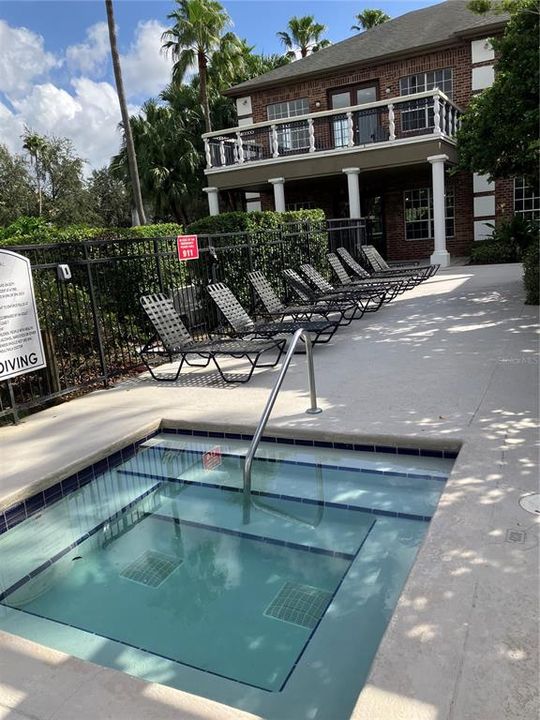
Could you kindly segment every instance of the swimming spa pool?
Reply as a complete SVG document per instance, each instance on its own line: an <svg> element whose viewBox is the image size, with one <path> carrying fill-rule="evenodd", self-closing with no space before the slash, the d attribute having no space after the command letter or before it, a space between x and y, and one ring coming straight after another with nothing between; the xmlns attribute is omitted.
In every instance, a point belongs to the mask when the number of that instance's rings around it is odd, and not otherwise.
<svg viewBox="0 0 540 720"><path fill-rule="evenodd" d="M437 504L455 454L381 448L270 438L260 445L253 468L253 490L249 523L244 521L240 468L250 437L178 431L158 433L39 494L5 514L0 541L0 628L87 660L247 710L268 718L346 718L350 714Z"/></svg>

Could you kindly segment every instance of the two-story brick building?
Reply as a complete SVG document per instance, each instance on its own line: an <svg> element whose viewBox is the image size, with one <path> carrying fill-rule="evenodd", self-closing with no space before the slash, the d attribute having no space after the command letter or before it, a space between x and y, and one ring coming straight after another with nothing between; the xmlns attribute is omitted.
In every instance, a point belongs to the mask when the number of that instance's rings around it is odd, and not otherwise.
<svg viewBox="0 0 540 720"><path fill-rule="evenodd" d="M476 15L467 10L467 0L448 0L437 5L409 13L308 56L229 89L226 94L237 100L238 127L205 134L207 189L211 215L220 212L219 191L238 189L245 193L246 209L293 209L321 207L329 218L373 217L378 244L391 260L432 256L432 261L447 265L450 255L467 255L472 242L491 233L491 223L514 210L514 204L539 203L520 181L488 182L487 177L451 171L456 161L456 133L462 112L473 95L493 83L495 57L489 38L503 31L506 17L498 14Z"/></svg>

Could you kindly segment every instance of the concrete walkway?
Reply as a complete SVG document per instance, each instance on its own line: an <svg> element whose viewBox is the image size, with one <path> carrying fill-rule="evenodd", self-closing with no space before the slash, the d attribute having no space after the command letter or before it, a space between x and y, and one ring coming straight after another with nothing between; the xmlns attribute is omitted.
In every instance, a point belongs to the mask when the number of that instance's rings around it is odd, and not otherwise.
<svg viewBox="0 0 540 720"><path fill-rule="evenodd" d="M339 332L331 346L316 349L317 385L324 413L308 417L303 356L295 358L268 427L271 431L296 435L389 439L407 444L442 447L462 443L462 448L430 529L381 645L369 678L352 717L364 720L528 720L537 716L538 518L520 508L519 497L537 489L537 308L524 306L520 266L451 267L378 312ZM248 386L223 387L214 373L199 371L184 375L173 390L141 378L36 414L18 427L1 428L0 508L32 493L37 481L45 486L106 454L163 421L192 426L240 427L252 432L277 372L260 372ZM72 658L5 633L0 635L0 718L27 718L198 718L244 717L239 711ZM522 542L509 542L509 529L526 533Z"/></svg>

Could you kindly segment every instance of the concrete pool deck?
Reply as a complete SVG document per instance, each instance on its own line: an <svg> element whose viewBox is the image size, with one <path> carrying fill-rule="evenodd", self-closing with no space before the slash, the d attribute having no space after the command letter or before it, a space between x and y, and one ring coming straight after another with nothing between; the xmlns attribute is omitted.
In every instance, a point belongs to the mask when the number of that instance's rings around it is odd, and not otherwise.
<svg viewBox="0 0 540 720"><path fill-rule="evenodd" d="M538 518L524 511L517 502L522 495L538 490L537 452L538 420L537 308L524 306L520 265L449 268L379 311L339 331L331 345L318 347L314 355L322 415L304 415L308 403L303 355L295 357L268 426L268 431L299 436L375 438L415 446L462 447L424 543L398 603L352 717L356 720L526 720L538 714ZM30 494L37 481L47 486L163 422L188 426L254 429L277 371L259 372L248 386L223 386L214 372L190 371L172 388L139 378L38 413L16 427L1 428L0 508ZM37 718L71 719L226 718L258 717L229 707L88 663L5 633L0 633L0 719Z"/></svg>

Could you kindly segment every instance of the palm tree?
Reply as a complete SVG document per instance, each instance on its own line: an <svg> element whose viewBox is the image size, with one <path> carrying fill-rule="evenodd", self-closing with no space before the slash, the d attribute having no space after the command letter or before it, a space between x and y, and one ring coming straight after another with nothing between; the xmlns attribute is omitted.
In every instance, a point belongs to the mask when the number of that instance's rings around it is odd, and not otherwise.
<svg viewBox="0 0 540 720"><path fill-rule="evenodd" d="M146 224L144 208L142 199L136 154L132 136L121 70L119 53L118 51L113 7L112 0L105 0L112 60L120 108L129 168L129 174L133 193L133 197L138 216L139 224Z"/></svg>
<svg viewBox="0 0 540 720"><path fill-rule="evenodd" d="M288 31L283 31L277 33L287 51L286 55L291 59L295 59L299 53L302 58L306 57L310 52L315 52L331 44L329 40L325 39L321 39L321 35L326 32L327 28L325 25L315 22L314 16L310 15L301 17L292 17L289 21L288 26Z"/></svg>
<svg viewBox="0 0 540 720"><path fill-rule="evenodd" d="M48 150L48 143L45 137L41 136L26 127L23 136L23 148L30 154L30 162L34 169L36 177L36 183L38 198L38 214L41 218L43 206L42 195L42 188L44 160Z"/></svg>
<svg viewBox="0 0 540 720"><path fill-rule="evenodd" d="M154 219L165 220L172 218L185 224L189 221L184 208L192 201L192 197L202 193L198 184L202 185L202 148L195 148L193 140L200 142L202 118L195 118L186 102L190 102L190 96L176 89L166 89L171 95L176 94L181 98L178 109L149 100L143 105L139 114L130 118L130 122L139 160L141 182L146 200L152 203ZM111 170L116 177L125 178L127 169L127 156L125 142L120 153L111 160ZM194 93L195 106L197 95Z"/></svg>
<svg viewBox="0 0 540 720"><path fill-rule="evenodd" d="M363 12L359 13L355 16L358 24L351 27L352 30L362 31L367 30L391 20L390 16L380 9L365 9Z"/></svg>
<svg viewBox="0 0 540 720"><path fill-rule="evenodd" d="M170 53L175 63L173 70L173 82L178 85L193 68L197 68L199 83L199 96L204 115L206 132L211 131L212 127L210 109L208 84L210 65L214 59L214 73L221 78L221 82L226 83L228 78L233 76L242 60L242 52L238 38L231 32L224 33L225 29L231 25L230 17L220 3L216 0L177 0L178 8L167 17L175 22L173 26L162 34L163 49Z"/></svg>

